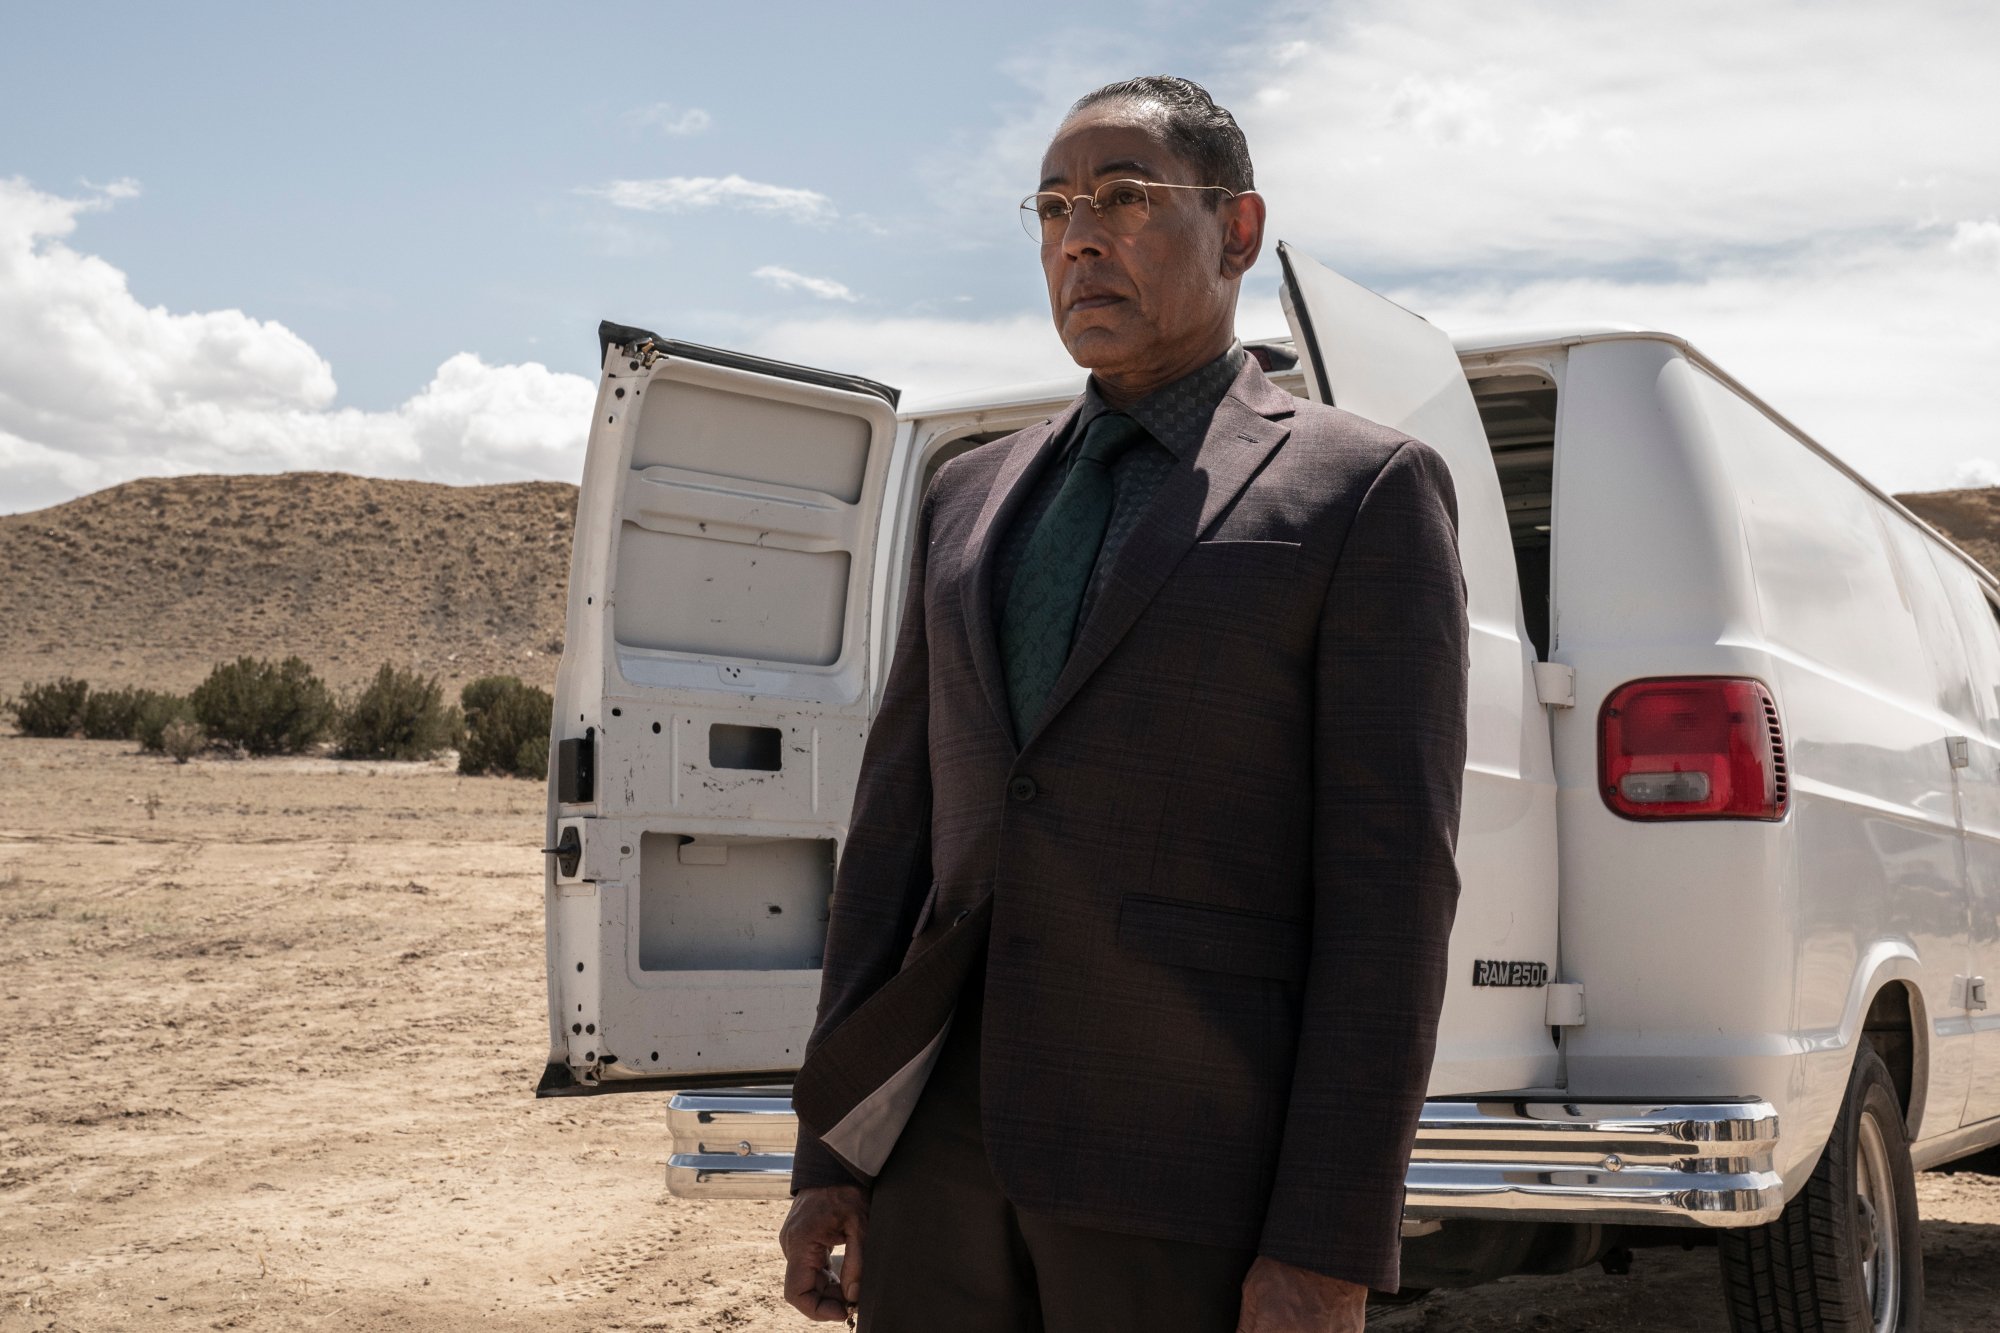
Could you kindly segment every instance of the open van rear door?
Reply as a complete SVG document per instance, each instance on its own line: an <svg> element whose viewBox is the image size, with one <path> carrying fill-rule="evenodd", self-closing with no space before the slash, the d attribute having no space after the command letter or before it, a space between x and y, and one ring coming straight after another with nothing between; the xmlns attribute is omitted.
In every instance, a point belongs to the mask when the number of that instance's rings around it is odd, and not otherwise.
<svg viewBox="0 0 2000 1333"><path fill-rule="evenodd" d="M1555 1086L1559 1075L1547 990L1557 975L1557 856L1554 776L1548 725L1535 688L1533 646L1525 630L1506 508L1487 437L1461 363L1448 337L1421 318L1281 244L1282 299L1312 396L1421 440L1438 451L1450 465L1459 507L1459 545L1469 599L1471 660L1468 757L1457 859L1462 886L1450 953L1450 971L1430 1089L1432 1097Z"/></svg>
<svg viewBox="0 0 2000 1333"><path fill-rule="evenodd" d="M610 324L601 329L604 356L575 529L565 643L555 697L546 897L551 1044L541 1095L784 1081L796 1070L815 1009L828 906L874 694L871 609L885 474L897 439L896 392L868 381L675 342Z"/></svg>

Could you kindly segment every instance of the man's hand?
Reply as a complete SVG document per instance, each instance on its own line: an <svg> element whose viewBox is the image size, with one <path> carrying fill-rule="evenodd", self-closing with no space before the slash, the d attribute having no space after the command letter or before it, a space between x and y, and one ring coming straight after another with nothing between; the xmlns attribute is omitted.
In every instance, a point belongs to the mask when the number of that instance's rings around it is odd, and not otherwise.
<svg viewBox="0 0 2000 1333"><path fill-rule="evenodd" d="M1237 1333L1361 1333L1364 1326L1367 1287L1264 1257L1256 1258L1245 1278Z"/></svg>
<svg viewBox="0 0 2000 1333"><path fill-rule="evenodd" d="M825 1321L844 1321L850 1305L858 1302L862 1269L861 1245L867 1219L869 1195L855 1184L804 1188L794 1199L778 1239L787 1262L783 1288L786 1300L810 1319ZM846 1244L839 1284L828 1270L832 1248Z"/></svg>

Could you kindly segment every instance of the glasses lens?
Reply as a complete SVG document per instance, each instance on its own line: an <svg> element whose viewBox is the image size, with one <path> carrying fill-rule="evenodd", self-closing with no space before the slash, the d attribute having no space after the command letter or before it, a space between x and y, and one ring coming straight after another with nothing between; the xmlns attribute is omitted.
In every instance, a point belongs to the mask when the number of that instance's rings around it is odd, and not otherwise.
<svg viewBox="0 0 2000 1333"><path fill-rule="evenodd" d="M1105 228L1114 234L1127 235L1136 233L1145 226L1149 216L1149 198L1145 184L1135 180L1119 180L1102 185L1095 194L1097 210Z"/></svg>
<svg viewBox="0 0 2000 1333"><path fill-rule="evenodd" d="M1060 241L1068 223L1071 211L1070 202L1060 194L1042 193L1030 196L1020 204L1019 214L1024 229L1031 239L1044 244Z"/></svg>

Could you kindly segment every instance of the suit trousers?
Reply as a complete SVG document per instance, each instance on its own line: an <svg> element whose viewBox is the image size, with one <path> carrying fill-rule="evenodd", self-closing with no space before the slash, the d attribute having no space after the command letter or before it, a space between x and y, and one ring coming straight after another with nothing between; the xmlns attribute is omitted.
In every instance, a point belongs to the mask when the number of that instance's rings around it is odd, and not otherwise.
<svg viewBox="0 0 2000 1333"><path fill-rule="evenodd" d="M858 1327L866 1333L1234 1333L1242 1283L1255 1252L1084 1228L1017 1209L1003 1195L988 1164L980 1122L979 1046L982 970L969 980L936 1065L907 1125L873 1186L865 1243Z"/></svg>

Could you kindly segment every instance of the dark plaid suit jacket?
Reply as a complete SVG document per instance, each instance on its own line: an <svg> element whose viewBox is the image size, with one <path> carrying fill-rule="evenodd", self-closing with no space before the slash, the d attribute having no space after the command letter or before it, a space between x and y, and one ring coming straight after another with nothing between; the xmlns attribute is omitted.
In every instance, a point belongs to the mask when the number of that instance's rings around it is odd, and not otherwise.
<svg viewBox="0 0 2000 1333"><path fill-rule="evenodd" d="M1290 397L1246 363L1196 455L1179 461L1113 563L1044 714L1021 749L1013 742L990 602L996 539L1075 409L951 461L925 497L896 651L867 747L832 906L818 1021L794 1093L801 1120L793 1188L869 1179L899 1132L963 981L985 952L981 1122L996 1181L1016 1206L1086 1226L1239 1248L1386 1290L1396 1285L1404 1175L1431 1063L1458 883L1454 860L1466 745L1467 625L1451 476L1431 448L1341 411Z"/></svg>

